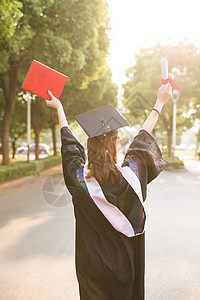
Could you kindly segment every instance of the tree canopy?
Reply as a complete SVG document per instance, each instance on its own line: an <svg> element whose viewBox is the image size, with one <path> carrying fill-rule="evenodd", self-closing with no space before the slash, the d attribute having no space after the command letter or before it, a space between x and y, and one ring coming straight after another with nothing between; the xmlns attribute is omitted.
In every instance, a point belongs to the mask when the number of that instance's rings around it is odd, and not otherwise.
<svg viewBox="0 0 200 300"><path fill-rule="evenodd" d="M169 45L165 46L158 45L151 48L142 48L139 53L135 56L135 65L127 70L126 74L128 78L127 82L123 85L124 91L124 104L126 108L126 115L132 125L137 124L143 125L142 124L150 112L154 105L157 98L158 89L161 84L160 67L160 62L162 57L167 57L169 64L169 73L174 74L174 81L181 87L180 96L177 106L177 134L180 135L185 130L193 125L195 117L191 110L195 98L199 96L200 76L200 65L199 61L200 57L200 50L195 46L185 41L180 41L177 45L173 46ZM172 101L169 101L164 107L159 120L155 128L161 132L167 134L168 138L168 145L169 155L171 155L172 124L173 116Z"/></svg>
<svg viewBox="0 0 200 300"><path fill-rule="evenodd" d="M116 103L116 86L112 84L111 75L105 59L108 52L109 42L108 36L109 24L109 20L107 14L107 2L104 0L37 0L20 0L22 1L11 0L7 1L3 0L1 5L2 11L0 15L0 19L1 25L6 18L6 21L0 32L0 43L1 47L0 54L2 58L0 65L0 86L2 90L0 93L1 105L4 111L2 118L2 138L4 163L9 165L8 148L8 140L11 116L13 111L18 93L21 92L21 85L24 79L33 58L69 76L67 83L61 98L64 105L69 112L71 118L76 114L80 112L80 107L85 110L98 106L98 104Z"/></svg>

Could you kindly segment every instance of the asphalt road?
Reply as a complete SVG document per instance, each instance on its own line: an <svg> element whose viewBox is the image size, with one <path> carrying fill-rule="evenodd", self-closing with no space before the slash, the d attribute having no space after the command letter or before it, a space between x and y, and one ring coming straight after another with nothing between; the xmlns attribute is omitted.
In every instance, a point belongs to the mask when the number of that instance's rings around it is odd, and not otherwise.
<svg viewBox="0 0 200 300"><path fill-rule="evenodd" d="M153 182L149 184L148 199L146 205L148 218L146 234L146 300L200 300L200 216L200 162L186 161L184 163L188 171L184 172L164 172Z"/></svg>
<svg viewBox="0 0 200 300"><path fill-rule="evenodd" d="M74 259L74 222L73 209L70 198L65 188L61 172L41 178L37 178L19 187L0 192L0 300L78 300L78 287L75 274ZM146 204L147 216L146 239L146 300L200 300L200 230L199 221L200 199L199 193L200 187L200 162L185 161L188 171L174 172L164 172L155 180L149 184L148 197Z"/></svg>

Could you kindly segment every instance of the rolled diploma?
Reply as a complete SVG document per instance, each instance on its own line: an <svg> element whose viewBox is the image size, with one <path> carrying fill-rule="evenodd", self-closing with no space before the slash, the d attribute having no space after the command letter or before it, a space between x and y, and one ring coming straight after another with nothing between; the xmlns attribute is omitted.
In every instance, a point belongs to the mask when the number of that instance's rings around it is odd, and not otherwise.
<svg viewBox="0 0 200 300"><path fill-rule="evenodd" d="M168 79L168 62L167 58L163 57L161 60L161 78L165 80ZM168 82L167 84L163 85L165 84L162 84L162 90L165 90L169 84Z"/></svg>

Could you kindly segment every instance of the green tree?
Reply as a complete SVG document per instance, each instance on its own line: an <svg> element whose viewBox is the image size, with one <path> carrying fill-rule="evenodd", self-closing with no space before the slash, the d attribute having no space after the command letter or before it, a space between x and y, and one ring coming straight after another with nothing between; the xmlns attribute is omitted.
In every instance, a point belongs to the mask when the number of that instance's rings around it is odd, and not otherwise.
<svg viewBox="0 0 200 300"><path fill-rule="evenodd" d="M2 123L3 164L9 165L9 135L11 115L15 105L17 93L21 90L20 88L31 61L34 58L59 71L68 74L69 78L66 84L74 91L82 89L86 89L91 81L94 81L101 77L105 70L105 57L108 51L108 47L109 43L107 33L109 26L109 22L107 16L107 3L103 0L48 0L22 0L20 1L3 1L2 4L1 24L6 19L9 26L8 30L3 28L0 32L0 43L1 47L0 54L3 59L0 64L0 86L3 92L4 107L4 111ZM8 3L10 8L9 13L6 14Z"/></svg>
<svg viewBox="0 0 200 300"><path fill-rule="evenodd" d="M10 132L10 137L12 145L12 158L14 158L16 153L16 149L18 145L17 142L18 139L22 137L26 136L27 126L27 119L26 106L24 102L20 97L21 100L17 101L13 112L12 113L11 117Z"/></svg>
<svg viewBox="0 0 200 300"><path fill-rule="evenodd" d="M0 7L0 35L1 39L0 44L2 46L4 42L5 41L6 41L13 36L14 33L17 25L18 20L22 17L22 13L20 9L22 8L22 4L20 1L14 0L1 0Z"/></svg>
<svg viewBox="0 0 200 300"><path fill-rule="evenodd" d="M195 86L196 85L195 89L192 89L193 93L193 101L191 104L191 108L193 111L192 116L195 121L196 125L199 126L199 128L196 132L196 148L195 155L196 157L198 153L200 153L200 54L197 58L196 63L196 67L194 76L196 77L196 80L194 81L193 86L195 82Z"/></svg>
<svg viewBox="0 0 200 300"><path fill-rule="evenodd" d="M135 56L136 61L134 66L127 70L126 74L128 78L127 83L123 85L124 91L124 105L125 103L127 117L132 125L137 124L142 125L156 101L158 88L161 84L160 73L160 62L162 57L167 57L169 64L169 72L174 75L174 81L181 87L180 98L177 104L177 135L181 135L183 131L191 127L194 122L194 116L191 111L191 104L194 100L194 95L197 94L200 83L198 74L200 67L197 68L197 62L199 59L199 49L192 44L190 44L185 41L181 41L175 46L164 46L158 45L152 48L146 48L140 49L140 53ZM167 134L168 146L168 155L171 156L173 113L172 101L169 101L164 107L155 128L155 132L158 128L160 132Z"/></svg>
<svg viewBox="0 0 200 300"><path fill-rule="evenodd" d="M5 155L5 161L3 157L3 163L9 164L9 159L5 153L8 153L9 133L9 127L12 111L14 106L15 96L16 96L13 92L16 88L17 83L16 80L16 68L14 63L13 66L13 70L8 71L9 57L9 50L11 42L17 28L17 24L22 15L21 9L23 4L19 1L13 0L1 0L0 9L0 54L1 58L0 65L0 85L1 89L0 93L1 123L0 121L1 126L2 146L2 150Z"/></svg>
<svg viewBox="0 0 200 300"><path fill-rule="evenodd" d="M105 65L104 73L100 76L98 80L91 81L86 89L80 89L73 87L66 87L66 97L63 101L64 107L69 121L73 121L75 115L85 112L86 110L90 110L109 104L117 105L117 91L118 89L116 85L112 83L111 72L109 68Z"/></svg>

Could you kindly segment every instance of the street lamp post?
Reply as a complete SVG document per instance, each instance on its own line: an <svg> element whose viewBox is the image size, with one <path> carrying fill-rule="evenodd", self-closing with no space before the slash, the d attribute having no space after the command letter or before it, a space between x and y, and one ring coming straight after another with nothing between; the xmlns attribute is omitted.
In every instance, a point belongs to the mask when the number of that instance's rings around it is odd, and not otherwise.
<svg viewBox="0 0 200 300"><path fill-rule="evenodd" d="M175 88L172 93L173 110L173 160L175 160L175 155L176 139L176 103L178 102L179 98L179 90L178 92Z"/></svg>
<svg viewBox="0 0 200 300"><path fill-rule="evenodd" d="M23 97L27 103L27 148L28 146L27 153L27 163L31 162L30 161L29 157L30 151L29 152L31 137L31 94L29 92L25 94L24 93Z"/></svg>

